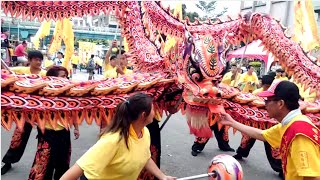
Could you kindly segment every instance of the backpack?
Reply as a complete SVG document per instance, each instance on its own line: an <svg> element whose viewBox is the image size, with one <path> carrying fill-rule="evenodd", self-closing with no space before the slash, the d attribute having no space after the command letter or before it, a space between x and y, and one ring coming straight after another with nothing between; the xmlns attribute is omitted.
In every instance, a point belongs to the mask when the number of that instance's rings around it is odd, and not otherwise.
<svg viewBox="0 0 320 180"><path fill-rule="evenodd" d="M93 59L90 59L88 63L87 70L94 70L95 68L95 64Z"/></svg>

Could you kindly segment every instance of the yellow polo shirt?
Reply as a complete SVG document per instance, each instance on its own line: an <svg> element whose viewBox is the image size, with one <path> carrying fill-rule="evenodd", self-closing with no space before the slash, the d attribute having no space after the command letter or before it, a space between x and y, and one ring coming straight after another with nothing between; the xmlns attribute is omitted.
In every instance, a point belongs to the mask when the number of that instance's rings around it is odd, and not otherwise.
<svg viewBox="0 0 320 180"><path fill-rule="evenodd" d="M130 74L134 73L133 72L133 70L132 70L125 68L123 72L124 72L125 75Z"/></svg>
<svg viewBox="0 0 320 180"><path fill-rule="evenodd" d="M79 60L80 60L79 56L73 55L72 55L71 59L71 63L77 65L79 64Z"/></svg>
<svg viewBox="0 0 320 180"><path fill-rule="evenodd" d="M48 68L54 65L54 61L50 60L47 58L45 58L43 63L45 64L43 64L45 68Z"/></svg>
<svg viewBox="0 0 320 180"><path fill-rule="evenodd" d="M121 76L122 75L118 74L116 70L118 69L115 67L113 68L112 68L106 71L105 72L104 74L105 78L116 78ZM134 73L133 72L133 71L126 68L123 70L123 71L125 75L130 74Z"/></svg>
<svg viewBox="0 0 320 180"><path fill-rule="evenodd" d="M282 80L288 80L288 78L286 77L279 76L281 77L279 77L275 76L275 79Z"/></svg>
<svg viewBox="0 0 320 180"><path fill-rule="evenodd" d="M260 88L255 90L251 93L254 95L257 95L258 93L263 92L263 88Z"/></svg>
<svg viewBox="0 0 320 180"><path fill-rule="evenodd" d="M221 82L228 85L233 87L237 87L238 85L238 83L241 77L241 74L238 73L233 81L232 79L231 81L232 73L233 72L230 72L226 73L223 77L223 78Z"/></svg>
<svg viewBox="0 0 320 180"><path fill-rule="evenodd" d="M320 147L314 143L308 138L302 135L297 135L294 139L291 144L287 159L287 166L286 168L287 172L285 176L287 180L303 180L303 177L311 177L320 176ZM280 123L268 129L263 131L262 135L271 146L275 148L280 148L281 142L283 135L288 127L294 122L298 120L307 122L312 124L310 120L306 116L302 115L298 115L293 118L288 124L284 126Z"/></svg>
<svg viewBox="0 0 320 180"><path fill-rule="evenodd" d="M299 94L304 98L304 101L309 102L315 102L317 94L316 92L310 93L310 88L306 88L308 89L304 90L305 85L303 85L300 83L295 83L297 86L299 90ZM293 78L289 81L293 82L294 80Z"/></svg>
<svg viewBox="0 0 320 180"><path fill-rule="evenodd" d="M242 74L242 75L239 81L239 85L241 83L245 83L243 88L242 90L243 92L247 92L254 91L256 89L256 85L260 84L259 83L258 77L257 76L255 72L252 73L252 75L248 75L247 71L246 73ZM249 82L254 82L255 84L255 86L250 86L252 85L246 84Z"/></svg>
<svg viewBox="0 0 320 180"><path fill-rule="evenodd" d="M30 70L30 67L29 67L17 66L19 67L14 67L10 68L10 70L16 73L17 74L23 75L22 74L30 75L32 74ZM40 76L46 76L46 71L42 69L41 70L39 73Z"/></svg>
<svg viewBox="0 0 320 180"><path fill-rule="evenodd" d="M88 179L120 180L133 180L137 179L141 171L151 156L150 149L150 135L148 129L145 127L142 132L143 134L142 138L139 139L131 124L129 131L129 140L128 138L129 150L126 146L125 141L123 138L119 141L120 137L120 131L113 133L109 133L105 134L76 162L81 168L84 172L85 177Z"/></svg>
<svg viewBox="0 0 320 180"><path fill-rule="evenodd" d="M117 78L118 76L118 74L116 70L118 68L114 67L109 68L111 69L106 70L104 74L105 78Z"/></svg>

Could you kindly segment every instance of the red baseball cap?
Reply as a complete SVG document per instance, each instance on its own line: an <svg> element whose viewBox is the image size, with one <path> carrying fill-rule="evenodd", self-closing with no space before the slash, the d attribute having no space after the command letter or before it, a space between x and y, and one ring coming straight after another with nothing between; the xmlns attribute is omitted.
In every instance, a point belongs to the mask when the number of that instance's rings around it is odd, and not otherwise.
<svg viewBox="0 0 320 180"><path fill-rule="evenodd" d="M275 97L288 101L295 102L299 101L300 97L299 90L296 84L293 83L289 81L279 80L275 79L271 85L267 90L257 94L258 96L263 97Z"/></svg>

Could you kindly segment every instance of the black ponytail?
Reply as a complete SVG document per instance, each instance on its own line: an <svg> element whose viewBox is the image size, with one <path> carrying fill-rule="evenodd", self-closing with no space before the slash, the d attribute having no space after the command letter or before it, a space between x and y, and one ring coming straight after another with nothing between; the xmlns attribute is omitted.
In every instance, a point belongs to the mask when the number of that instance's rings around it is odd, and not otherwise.
<svg viewBox="0 0 320 180"><path fill-rule="evenodd" d="M123 138L124 138L127 148L129 149L128 141L129 137L129 133L130 126L132 122L136 121L143 112L145 112L147 117L151 112L152 106L152 98L147 95L143 93L137 93L130 97L125 101L122 102L117 106L115 115L113 118L111 126L105 130L102 134L112 132L110 133L114 133L120 131L120 137L119 141Z"/></svg>

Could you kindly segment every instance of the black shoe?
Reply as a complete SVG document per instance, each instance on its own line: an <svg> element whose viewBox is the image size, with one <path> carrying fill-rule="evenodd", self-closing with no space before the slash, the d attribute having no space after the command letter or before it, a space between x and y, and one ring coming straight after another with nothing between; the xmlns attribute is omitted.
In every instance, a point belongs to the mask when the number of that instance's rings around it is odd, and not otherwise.
<svg viewBox="0 0 320 180"><path fill-rule="evenodd" d="M7 163L3 165L1 169L1 175L3 175L7 173L12 167L11 164L7 164Z"/></svg>
<svg viewBox="0 0 320 180"><path fill-rule="evenodd" d="M238 160L242 160L243 159L241 155L237 154L233 156L234 158Z"/></svg>
<svg viewBox="0 0 320 180"><path fill-rule="evenodd" d="M196 151L192 150L191 154L193 155L191 156L196 156L200 153L202 152L198 150Z"/></svg>
<svg viewBox="0 0 320 180"><path fill-rule="evenodd" d="M220 150L225 151L235 152L235 150L233 148L229 147L227 148L220 148Z"/></svg>

